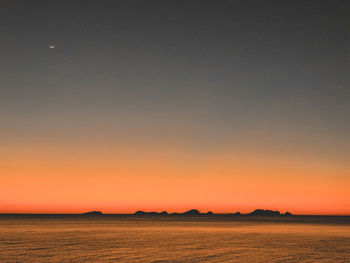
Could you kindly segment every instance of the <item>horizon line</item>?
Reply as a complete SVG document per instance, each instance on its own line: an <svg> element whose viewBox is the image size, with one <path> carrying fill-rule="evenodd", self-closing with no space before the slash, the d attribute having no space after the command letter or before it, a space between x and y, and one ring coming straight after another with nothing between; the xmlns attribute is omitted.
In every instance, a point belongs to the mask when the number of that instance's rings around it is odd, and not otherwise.
<svg viewBox="0 0 350 263"><path fill-rule="evenodd" d="M0 212L0 215L83 215L87 213L96 212L101 212L101 215L130 215L141 216L135 213L140 212L138 211L144 212L144 215L150 215L152 213L164 216L181 215L185 215L189 210L182 212L168 212L166 210L160 211L162 212L137 210L135 212L121 213L113 213L109 212L105 213L100 210L88 210L90 211L78 212ZM240 211L232 212L214 212L210 210L206 212L200 212L199 215L227 215L244 216L248 215L254 211L248 212L238 212ZM318 214L296 213L290 213L294 216L342 216L349 217L350 213L346 214ZM278 210L263 209L261 210L279 211L281 216L284 216L287 211L283 213ZM167 212L165 214L160 214L163 212ZM209 211L213 214L208 214ZM190 209L193 210L198 210L196 209Z"/></svg>

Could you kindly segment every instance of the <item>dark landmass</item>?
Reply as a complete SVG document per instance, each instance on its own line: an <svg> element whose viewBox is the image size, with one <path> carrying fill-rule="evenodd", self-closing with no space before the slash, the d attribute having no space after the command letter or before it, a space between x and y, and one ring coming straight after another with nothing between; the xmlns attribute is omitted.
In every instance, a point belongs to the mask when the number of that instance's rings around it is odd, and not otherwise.
<svg viewBox="0 0 350 263"><path fill-rule="evenodd" d="M175 212L170 214L165 211L158 213L160 212L152 212L138 211L133 214L136 215L174 215L191 216L212 215L220 215L241 216L246 216L244 215L251 216L293 216L293 214L289 212L285 212L284 214L279 211L268 210L262 209L257 209L247 214L242 214L239 212L224 214L214 214L211 210L206 213L202 213L198 210L196 209L192 209L183 213L179 213Z"/></svg>
<svg viewBox="0 0 350 263"><path fill-rule="evenodd" d="M84 216L107 216L111 215L134 216L174 216L199 217L208 216L225 217L229 216L234 217L289 217L296 216L289 212L282 213L279 211L268 210L262 209L257 209L249 213L243 214L239 212L231 213L214 213L210 211L203 213L196 209L192 209L182 213L176 212L172 213L168 213L167 211L158 212L152 211L146 212L148 211L140 211L142 210L137 211L133 214L104 214L100 211L91 211L80 214ZM17 215L15 214L0 214L1 215ZM37 214L40 215L51 215L49 214ZM16 214L19 215L26 215L24 214ZM29 215L36 215L34 214L26 214ZM74 214L66 214L69 215L74 215ZM79 214L75 214L75 215L79 215ZM53 215L55 214L50 214ZM56 214L59 215L61 214Z"/></svg>
<svg viewBox="0 0 350 263"><path fill-rule="evenodd" d="M182 215L189 216L206 215L213 215L215 214L211 211L208 211L210 212L204 214L199 212L198 210L194 209L187 211L183 213L177 213L177 212L169 214L167 211L163 211L159 213L160 212L152 212L138 211L133 214L135 215Z"/></svg>
<svg viewBox="0 0 350 263"><path fill-rule="evenodd" d="M238 216L243 215L239 212L234 212L236 213L229 213L226 215L233 216Z"/></svg>
<svg viewBox="0 0 350 263"><path fill-rule="evenodd" d="M142 211L138 211L133 214L135 215L167 215L169 214L165 211L159 213L157 212L148 212Z"/></svg>
<svg viewBox="0 0 350 263"><path fill-rule="evenodd" d="M88 212L82 214L84 215L102 215L104 214L100 211L92 211Z"/></svg>
<svg viewBox="0 0 350 263"><path fill-rule="evenodd" d="M191 216L196 215L200 215L201 214L198 210L194 209L187 211L184 213L182 214L185 215L190 215Z"/></svg>
<svg viewBox="0 0 350 263"><path fill-rule="evenodd" d="M278 211L268 210L261 209L257 209L247 215L256 216L279 216L282 214Z"/></svg>
<svg viewBox="0 0 350 263"><path fill-rule="evenodd" d="M289 212L285 212L283 215L280 211L267 210L261 209L257 209L247 215L258 216L293 216L293 214Z"/></svg>
<svg viewBox="0 0 350 263"><path fill-rule="evenodd" d="M283 215L280 211L267 210L261 209L257 209L247 215L254 216L293 216L293 214L289 212L285 212Z"/></svg>

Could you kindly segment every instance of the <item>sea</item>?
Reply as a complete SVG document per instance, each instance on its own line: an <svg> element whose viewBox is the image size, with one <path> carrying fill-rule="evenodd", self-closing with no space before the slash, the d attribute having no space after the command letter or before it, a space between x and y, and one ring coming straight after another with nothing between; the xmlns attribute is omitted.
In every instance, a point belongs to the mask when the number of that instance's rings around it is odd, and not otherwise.
<svg viewBox="0 0 350 263"><path fill-rule="evenodd" d="M0 263L25 262L32 262L36 263L45 262L118 262L278 262L282 263L293 262L350 262L350 217L320 216L264 217L218 215L188 216L166 216L107 215L97 216L67 215L4 215L0 216Z"/></svg>

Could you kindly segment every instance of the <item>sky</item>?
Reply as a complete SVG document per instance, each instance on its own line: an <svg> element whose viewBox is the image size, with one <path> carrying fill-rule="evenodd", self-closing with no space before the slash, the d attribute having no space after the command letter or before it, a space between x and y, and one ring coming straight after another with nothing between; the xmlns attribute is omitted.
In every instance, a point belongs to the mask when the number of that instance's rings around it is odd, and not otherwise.
<svg viewBox="0 0 350 263"><path fill-rule="evenodd" d="M78 213L96 209L108 213L131 213L137 210L179 212L194 208L204 212L248 212L257 208L273 209L301 214L350 214L350 66L350 1L298 0L293 1L223 0L130 1L0 0L0 213Z"/></svg>

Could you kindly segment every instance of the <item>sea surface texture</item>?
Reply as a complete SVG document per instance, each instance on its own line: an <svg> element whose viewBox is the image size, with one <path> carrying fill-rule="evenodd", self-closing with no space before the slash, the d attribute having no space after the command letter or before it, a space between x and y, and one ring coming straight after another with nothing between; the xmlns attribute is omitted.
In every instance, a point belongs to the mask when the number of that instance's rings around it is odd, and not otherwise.
<svg viewBox="0 0 350 263"><path fill-rule="evenodd" d="M346 217L303 217L281 218L223 217L217 216L193 217L149 216L99 216L95 217L73 216L12 216L0 215L0 262L135 262L284 262L350 262L350 220Z"/></svg>

